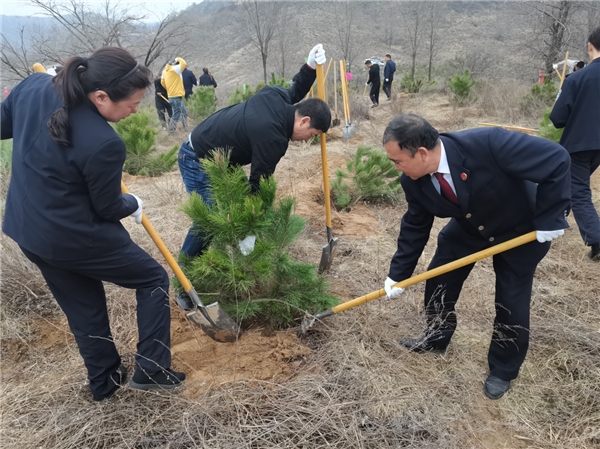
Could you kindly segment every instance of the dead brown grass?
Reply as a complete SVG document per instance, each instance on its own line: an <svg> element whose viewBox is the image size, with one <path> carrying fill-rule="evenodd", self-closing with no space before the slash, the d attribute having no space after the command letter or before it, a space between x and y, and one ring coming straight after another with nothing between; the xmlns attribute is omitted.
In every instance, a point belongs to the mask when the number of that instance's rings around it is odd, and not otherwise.
<svg viewBox="0 0 600 449"><path fill-rule="evenodd" d="M531 347L520 375L505 398L490 402L481 389L487 374L486 356L492 330L494 277L491 260L479 261L465 285L457 307L459 327L446 355L414 355L399 348L395 339L422 333L422 284L410 288L396 301L377 300L325 320L303 339L313 350L295 370L295 375L286 382L259 381L207 386L200 398L192 400L176 393L143 393L124 387L111 402L96 407L91 403L83 363L73 342L47 349L33 343L40 337L32 324L58 313L34 267L28 265L12 242L2 239L2 364L0 437L4 448L292 448L519 448L588 449L600 447L600 323L598 265L588 261L572 218L571 227L555 244L536 272L532 305ZM390 264L405 204L394 206L368 206L379 222L372 236L364 238L341 237L333 268L327 274L335 294L346 300L380 289ZM143 198L146 213L171 251L178 252L190 222L176 207L186 197L177 170L158 178L138 180L128 188ZM132 368L137 338L134 293L107 284L107 291L113 335L127 367ZM431 94L403 100L402 111L418 113L444 126L467 126L485 116L478 106L453 110L441 94ZM293 143L281 163L280 185L292 187L308 173L305 161L320 154L318 146ZM318 263L325 232L309 226L292 250L299 260ZM383 129L395 113L391 105L375 109L368 128L358 128L367 141L380 140ZM127 218L124 222L134 240L158 260L163 261L142 228ZM435 237L446 221L438 219L416 272L424 271L435 250ZM29 309L19 312L20 298L32 307L41 297L48 301L48 316ZM350 155L356 148L336 140L327 149L333 155ZM29 345L21 359L12 358L11 348L19 344L19 337ZM293 167L298 176L286 176ZM13 314L6 320L5 308ZM595 189L596 206L600 193Z"/></svg>

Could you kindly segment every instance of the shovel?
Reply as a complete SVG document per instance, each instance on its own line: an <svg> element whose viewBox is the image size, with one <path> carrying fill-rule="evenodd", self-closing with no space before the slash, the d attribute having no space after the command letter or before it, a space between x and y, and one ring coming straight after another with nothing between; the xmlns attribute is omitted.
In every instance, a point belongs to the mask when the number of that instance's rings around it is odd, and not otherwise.
<svg viewBox="0 0 600 449"><path fill-rule="evenodd" d="M349 109L347 99L347 86L346 73L344 63L341 59L340 62L340 73L342 89L342 96L344 111L345 122L346 124L343 130L343 141L349 140L353 136L350 123L349 122Z"/></svg>
<svg viewBox="0 0 600 449"><path fill-rule="evenodd" d="M191 284L158 234L150 222L145 213L143 213L142 224L162 254L173 271L186 292L195 304L196 310L187 314L188 318L196 324L204 333L217 342L234 342L238 340L241 335L241 331L239 327L231 317L223 311L217 302L216 302L205 307ZM122 193L130 193L123 181L121 181L121 187Z"/></svg>
<svg viewBox="0 0 600 449"><path fill-rule="evenodd" d="M532 232L510 240L441 266L405 280L394 285L393 287L406 288L410 286L473 263L490 256L495 255L522 245L536 240L536 230ZM302 335L308 331L313 325L317 319L322 319L381 297L387 295L384 288L366 295L341 304L319 314L305 318L297 332L298 336Z"/></svg>
<svg viewBox="0 0 600 449"><path fill-rule="evenodd" d="M350 110L349 99L348 82L346 74L344 83L346 99L347 116L348 138L352 138L356 133L356 129L355 124L351 123ZM344 73L347 73L346 63L344 59L343 63L344 67Z"/></svg>
<svg viewBox="0 0 600 449"><path fill-rule="evenodd" d="M337 244L339 239L332 237L331 211L330 194L327 159L326 144L326 133L322 133L320 137L323 174L324 196L326 212L326 222L327 244L323 246L321 259L317 270L321 273L328 269L331 265ZM317 90L318 96L321 100L325 100L324 83L324 69L322 65L317 64L316 70L317 80Z"/></svg>

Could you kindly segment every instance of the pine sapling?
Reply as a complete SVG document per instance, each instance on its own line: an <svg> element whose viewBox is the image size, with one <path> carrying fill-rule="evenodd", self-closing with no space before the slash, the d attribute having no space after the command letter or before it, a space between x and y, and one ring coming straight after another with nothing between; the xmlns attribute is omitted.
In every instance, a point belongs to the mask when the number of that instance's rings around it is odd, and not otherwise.
<svg viewBox="0 0 600 449"><path fill-rule="evenodd" d="M290 246L304 229L306 222L303 218L292 214L294 198L276 199L276 182L272 176L261 180L259 192L253 195L242 167L229 165L229 153L215 152L212 159L202 159L203 170L210 178L212 206L207 205L199 195L193 193L182 210L192 218L197 231L210 239L210 247L201 255L192 259L182 259L185 273L198 292L215 293L201 297L207 304L217 301L229 315L238 321L251 317L270 322L274 326L289 326L293 320L304 316L304 310L313 313L330 308L337 303L337 298L327 294L328 286L324 277L318 274L314 265L294 261L288 251ZM247 256L242 254L237 242L250 235L257 235L254 250Z"/></svg>

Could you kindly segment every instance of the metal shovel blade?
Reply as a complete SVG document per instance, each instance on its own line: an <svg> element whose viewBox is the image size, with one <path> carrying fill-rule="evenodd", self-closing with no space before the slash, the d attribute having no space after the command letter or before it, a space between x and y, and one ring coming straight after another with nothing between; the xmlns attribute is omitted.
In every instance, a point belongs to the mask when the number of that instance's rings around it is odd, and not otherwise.
<svg viewBox="0 0 600 449"><path fill-rule="evenodd" d="M338 238L332 238L332 229L329 227L327 227L327 231L328 243L322 247L322 255L321 260L319 264L318 271L319 273L323 273L325 271L331 266L335 252L338 242Z"/></svg>
<svg viewBox="0 0 600 449"><path fill-rule="evenodd" d="M350 139L351 137L351 132L348 126L346 126L343 130L343 141L346 141Z"/></svg>
<svg viewBox="0 0 600 449"><path fill-rule="evenodd" d="M198 308L194 311L186 315L211 338L216 341L221 342L234 342L238 340L240 335L239 326L233 320L233 319L222 310L217 302L202 308Z"/></svg>
<svg viewBox="0 0 600 449"><path fill-rule="evenodd" d="M356 128L355 124L351 124L349 125L350 129L350 135L353 136L356 134Z"/></svg>

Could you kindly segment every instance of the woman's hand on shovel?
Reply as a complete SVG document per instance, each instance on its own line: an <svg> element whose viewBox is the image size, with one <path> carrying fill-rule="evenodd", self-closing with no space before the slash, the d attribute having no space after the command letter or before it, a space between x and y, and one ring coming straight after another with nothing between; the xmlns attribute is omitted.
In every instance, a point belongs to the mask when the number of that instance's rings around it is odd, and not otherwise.
<svg viewBox="0 0 600 449"><path fill-rule="evenodd" d="M384 287L385 290L388 298L392 299L398 296L405 291L404 290L403 288L396 287L392 288L392 287L399 282L397 282L388 277L385 282Z"/></svg>

